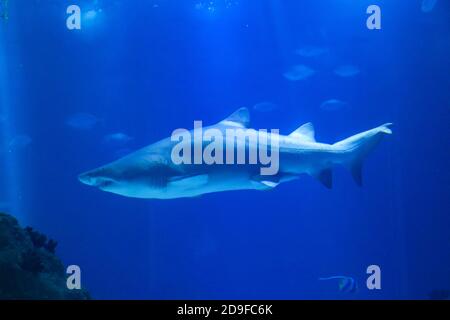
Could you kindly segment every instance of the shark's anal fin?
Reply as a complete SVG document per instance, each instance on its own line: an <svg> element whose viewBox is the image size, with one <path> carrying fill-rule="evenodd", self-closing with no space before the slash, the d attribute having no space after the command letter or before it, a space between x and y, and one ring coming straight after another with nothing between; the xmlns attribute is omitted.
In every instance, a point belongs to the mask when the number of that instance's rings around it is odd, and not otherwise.
<svg viewBox="0 0 450 320"><path fill-rule="evenodd" d="M180 176L174 177L169 180L169 184L171 188L172 187L182 189L196 188L204 185L208 183L208 177L207 173L202 175L188 176Z"/></svg>
<svg viewBox="0 0 450 320"><path fill-rule="evenodd" d="M327 188L330 189L332 188L332 170L330 169L324 169L312 175L316 178Z"/></svg>

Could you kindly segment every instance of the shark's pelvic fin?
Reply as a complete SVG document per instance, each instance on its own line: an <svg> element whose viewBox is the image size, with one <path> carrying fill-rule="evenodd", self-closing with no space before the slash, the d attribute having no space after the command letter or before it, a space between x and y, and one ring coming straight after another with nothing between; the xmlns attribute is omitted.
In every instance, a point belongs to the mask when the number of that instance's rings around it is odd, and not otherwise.
<svg viewBox="0 0 450 320"><path fill-rule="evenodd" d="M327 188L330 189L332 188L332 170L330 169L325 169L320 171L312 175L316 178Z"/></svg>
<svg viewBox="0 0 450 320"><path fill-rule="evenodd" d="M269 176L254 175L256 176L251 177L251 180L257 185L258 189L263 190L270 190L274 188L280 184L280 177L279 175Z"/></svg>
<svg viewBox="0 0 450 320"><path fill-rule="evenodd" d="M232 126L247 128L249 125L250 121L250 117L248 108L244 107L242 107L220 122L220 123L225 125Z"/></svg>
<svg viewBox="0 0 450 320"><path fill-rule="evenodd" d="M268 176L256 175L250 178L254 182L258 185L259 189L266 190L271 190L279 185L280 183L290 181L297 179L298 179L299 176L294 174L279 174L275 175L271 175L273 176L267 175Z"/></svg>
<svg viewBox="0 0 450 320"><path fill-rule="evenodd" d="M308 122L301 126L290 134L289 136L296 139L300 139L304 141L315 142L315 131L312 123Z"/></svg>
<svg viewBox="0 0 450 320"><path fill-rule="evenodd" d="M268 190L272 189L279 185L279 182L276 182L268 180L267 180L260 181L261 184L265 186Z"/></svg>

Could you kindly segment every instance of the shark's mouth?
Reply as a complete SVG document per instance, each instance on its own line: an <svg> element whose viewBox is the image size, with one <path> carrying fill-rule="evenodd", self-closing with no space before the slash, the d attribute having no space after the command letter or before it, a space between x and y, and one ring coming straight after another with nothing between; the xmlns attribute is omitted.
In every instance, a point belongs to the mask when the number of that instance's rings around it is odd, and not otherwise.
<svg viewBox="0 0 450 320"><path fill-rule="evenodd" d="M101 189L102 189L106 188L114 183L115 182L111 179L100 179L96 182L95 186Z"/></svg>

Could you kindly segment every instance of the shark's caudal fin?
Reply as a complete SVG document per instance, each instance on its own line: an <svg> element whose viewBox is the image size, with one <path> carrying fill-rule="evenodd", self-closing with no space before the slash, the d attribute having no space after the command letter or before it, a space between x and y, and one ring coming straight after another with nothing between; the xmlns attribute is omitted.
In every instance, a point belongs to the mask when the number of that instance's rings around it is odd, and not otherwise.
<svg viewBox="0 0 450 320"><path fill-rule="evenodd" d="M332 145L344 151L344 155L340 162L350 170L355 181L360 187L362 184L362 164L365 157L379 142L384 135L392 133L391 129L392 123L386 123L376 128L360 133L338 142Z"/></svg>

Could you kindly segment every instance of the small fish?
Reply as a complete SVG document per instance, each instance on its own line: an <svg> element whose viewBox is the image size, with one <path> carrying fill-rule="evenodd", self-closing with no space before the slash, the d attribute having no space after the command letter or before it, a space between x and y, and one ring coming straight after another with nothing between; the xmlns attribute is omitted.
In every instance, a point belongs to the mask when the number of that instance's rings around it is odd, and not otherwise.
<svg viewBox="0 0 450 320"><path fill-rule="evenodd" d="M437 0L423 0L421 6L421 11L425 13L431 12L434 8L437 2Z"/></svg>
<svg viewBox="0 0 450 320"><path fill-rule="evenodd" d="M352 77L357 75L360 73L360 69L357 67L353 65L343 65L338 67L334 70L334 72L335 74L341 77Z"/></svg>
<svg viewBox="0 0 450 320"><path fill-rule="evenodd" d="M358 288L357 283L354 278L346 276L330 276L332 277L319 278L320 282L321 281L338 280L338 285L339 291L344 292L352 293L356 292Z"/></svg>
<svg viewBox="0 0 450 320"><path fill-rule="evenodd" d="M213 13L217 10L217 4L216 4L212 1L201 1L195 4L195 9L198 10L203 10Z"/></svg>
<svg viewBox="0 0 450 320"><path fill-rule="evenodd" d="M91 129L95 126L100 122L97 118L97 117L91 114L87 113L77 113L72 115L67 119L66 124L71 127L77 129L83 130L87 130Z"/></svg>
<svg viewBox="0 0 450 320"><path fill-rule="evenodd" d="M11 152L15 150L22 149L28 146L32 141L32 140L28 135L22 134L20 135L18 135L11 139L8 145L9 147L9 151Z"/></svg>
<svg viewBox="0 0 450 320"><path fill-rule="evenodd" d="M254 105L253 108L255 110L259 112L270 112L275 110L279 107L275 104L270 102L264 101L266 102L261 102Z"/></svg>
<svg viewBox="0 0 450 320"><path fill-rule="evenodd" d="M0 19L8 20L9 16L8 15L8 0L1 0L0 3Z"/></svg>
<svg viewBox="0 0 450 320"><path fill-rule="evenodd" d="M305 65L296 65L292 67L289 70L283 74L286 79L291 81L295 81L304 80L312 76L316 73L316 71L309 67Z"/></svg>
<svg viewBox="0 0 450 320"><path fill-rule="evenodd" d="M86 12L85 15L85 19L86 19L90 20L95 18L97 16L98 12L95 10L90 10Z"/></svg>
<svg viewBox="0 0 450 320"><path fill-rule="evenodd" d="M324 54L328 52L328 49L323 47L311 46L305 46L295 51L295 53L303 57L307 57L308 58L312 57L316 57Z"/></svg>
<svg viewBox="0 0 450 320"><path fill-rule="evenodd" d="M133 138L124 133L120 132L116 133L114 133L104 136L104 140L107 144L114 145L123 145L133 140Z"/></svg>
<svg viewBox="0 0 450 320"><path fill-rule="evenodd" d="M324 110L325 111L335 111L347 108L348 107L348 103L337 99L330 99L326 101L325 101L320 105L320 109Z"/></svg>

